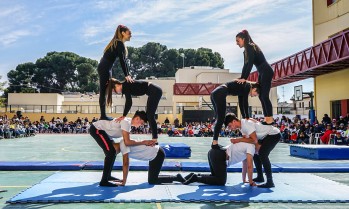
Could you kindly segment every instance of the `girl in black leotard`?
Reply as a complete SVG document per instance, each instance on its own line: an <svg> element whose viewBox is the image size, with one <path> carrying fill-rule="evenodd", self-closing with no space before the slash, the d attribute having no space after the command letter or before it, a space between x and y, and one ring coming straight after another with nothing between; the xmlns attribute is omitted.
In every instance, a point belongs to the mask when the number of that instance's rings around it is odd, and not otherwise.
<svg viewBox="0 0 349 209"><path fill-rule="evenodd" d="M105 120L112 120L112 118L106 116L106 108L105 104L106 88L108 81L111 77L111 70L114 63L117 57L119 58L120 64L124 73L126 81L132 83L133 81L129 73L129 69L126 60L127 53L127 49L124 44L125 42L130 40L131 36L131 31L127 27L123 25L119 25L116 30L115 34L113 38L105 48L103 56L101 59L97 69L98 71L100 84L99 86L100 90L99 97L99 102L101 115L100 119Z"/></svg>
<svg viewBox="0 0 349 209"><path fill-rule="evenodd" d="M216 123L214 129L214 133L213 138L214 142L213 145L218 144L217 140L218 140L219 133L222 127L224 120L226 112L226 97L229 95L238 96L239 107L243 118L249 119L248 106L249 108L248 101L248 96L254 97L259 95L260 88L259 84L246 82L244 83L238 83L238 81L233 81L222 85L213 90L210 96L215 111ZM218 148L218 146L212 146L212 148Z"/></svg>
<svg viewBox="0 0 349 209"><path fill-rule="evenodd" d="M132 96L137 96L148 95L147 105L146 108L146 112L149 124L151 129L152 135L152 139L157 142L158 135L157 130L157 126L155 117L155 113L162 95L162 89L158 86L150 82L144 81L135 81L131 83L125 82L121 82L113 78L112 78L108 85L107 106L111 105L112 92L121 93L126 96L126 100L123 115L120 119L119 117L118 120L122 120L128 113L132 106Z"/></svg>
<svg viewBox="0 0 349 209"><path fill-rule="evenodd" d="M253 65L255 65L259 74L258 81L261 87L259 98L261 102L265 119L263 123L265 125L271 125L274 123L273 116L273 109L272 104L269 97L269 94L271 86L271 82L274 74L273 70L266 60L263 53L258 46L254 43L247 30L244 30L236 35L236 43L240 48L245 47L244 56L244 64L241 75L241 78L237 80L240 83L244 83L248 77L252 69Z"/></svg>

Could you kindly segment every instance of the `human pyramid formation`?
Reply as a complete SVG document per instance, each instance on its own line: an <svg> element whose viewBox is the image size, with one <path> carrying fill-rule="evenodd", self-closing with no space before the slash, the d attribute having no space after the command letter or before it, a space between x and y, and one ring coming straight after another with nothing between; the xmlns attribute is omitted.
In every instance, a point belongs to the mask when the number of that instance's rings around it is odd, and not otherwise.
<svg viewBox="0 0 349 209"><path fill-rule="evenodd" d="M191 173L184 177L180 174L174 176L166 175L159 175L165 156L165 152L157 143L158 137L155 113L162 94L162 88L150 82L133 80L130 74L126 60L127 50L124 43L131 40L131 30L123 25L118 25L114 37L106 47L98 67L100 83L100 95L99 100L101 115L100 120L92 124L90 130L91 135L103 150L105 155L103 174L99 185L111 187L126 185L129 168L129 158L145 161L149 161L148 184L156 184L171 183L175 181L180 182L186 185L195 182L213 185L225 185L227 178L227 166L237 163L242 161L242 180L250 185L265 188L270 188L274 186L269 155L281 138L279 129L272 126L274 122L271 102L269 96L273 74L273 70L266 60L260 48L255 44L246 29L236 35L236 43L240 48L244 47L244 64L240 78L217 87L211 94L211 98L217 120L214 129L214 135L212 144L208 154L208 158L211 174L207 175ZM106 106L111 105L113 91L119 94L125 95L126 101L123 116L114 119L106 116ZM248 96L259 96L263 109L265 120L261 123L249 117L248 111ZM225 147L218 144L218 136L223 124L231 130L240 129L243 137L231 139L231 144ZM152 132L152 139L139 141L130 138L131 126L139 127L148 121ZM131 119L126 117L132 105L132 96L140 96L148 95L146 111L137 111ZM226 99L228 95L238 96L242 119L238 119L234 114L226 114ZM111 175L116 156L120 152L123 157L123 179L118 179ZM111 67L118 56L126 80L121 82L111 77ZM259 72L258 84L246 81L254 64ZM258 185L254 182L264 182L262 165L266 174L266 182ZM257 177L253 179L253 161L257 171ZM118 142L114 142L112 138L123 138Z"/></svg>

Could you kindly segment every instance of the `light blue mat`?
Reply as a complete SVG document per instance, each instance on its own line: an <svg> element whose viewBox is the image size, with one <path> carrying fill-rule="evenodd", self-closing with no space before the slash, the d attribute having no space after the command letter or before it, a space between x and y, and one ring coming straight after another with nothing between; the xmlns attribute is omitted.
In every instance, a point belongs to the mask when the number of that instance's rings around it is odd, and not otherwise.
<svg viewBox="0 0 349 209"><path fill-rule="evenodd" d="M349 202L349 186L310 174L282 173L278 173L274 174L275 188L265 189L254 187L241 183L241 174L235 173L228 173L228 180L226 186L212 186L195 183L190 185L175 184L161 185L149 185L147 182L147 172L130 172L127 186L123 187L110 188L106 187L99 187L98 183L101 177L101 172L58 172L47 178L30 188L20 193L8 201L8 203L27 203L88 202L137 202L141 203L148 202ZM120 177L122 173L114 173L115 177ZM161 174L169 174L167 171Z"/></svg>

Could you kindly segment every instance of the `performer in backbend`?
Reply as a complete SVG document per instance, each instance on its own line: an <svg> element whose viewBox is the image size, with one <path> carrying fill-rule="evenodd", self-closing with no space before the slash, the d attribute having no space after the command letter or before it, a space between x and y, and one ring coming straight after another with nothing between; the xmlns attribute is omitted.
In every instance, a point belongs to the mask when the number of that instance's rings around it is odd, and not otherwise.
<svg viewBox="0 0 349 209"><path fill-rule="evenodd" d="M150 82L144 81L140 81L136 80L131 83L127 82L121 82L113 78L109 81L108 88L107 101L107 105L111 105L112 91L116 92L116 93L125 95L126 100L123 116L117 119L120 120L126 117L128 113L132 106L132 96L137 96L148 95L146 110L147 119L149 123L151 130L152 134L152 138L156 143L158 137L156 120L155 117L156 110L162 95L162 89L157 85Z"/></svg>
<svg viewBox="0 0 349 209"><path fill-rule="evenodd" d="M238 83L238 81L233 81L222 85L213 90L210 96L214 108L216 120L216 125L215 123L214 130L212 148L219 148L218 141L218 137L222 127L224 120L226 112L226 97L229 95L238 96L239 107L242 117L247 119L250 117L248 109L249 105L248 104L248 96L254 97L259 95L260 88L259 84L255 83L246 82L242 83Z"/></svg>

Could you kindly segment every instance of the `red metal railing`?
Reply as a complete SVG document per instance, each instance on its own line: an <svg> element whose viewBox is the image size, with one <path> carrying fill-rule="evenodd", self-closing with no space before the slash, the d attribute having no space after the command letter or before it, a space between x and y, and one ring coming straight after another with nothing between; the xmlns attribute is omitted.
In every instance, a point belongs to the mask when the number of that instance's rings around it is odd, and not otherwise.
<svg viewBox="0 0 349 209"><path fill-rule="evenodd" d="M292 55L274 63L270 65L274 70L274 77L272 83L273 87L316 76L332 72L343 69L349 67L349 30L341 32L337 35L318 44L314 46ZM258 72L252 72L249 77L248 80L257 82L258 78Z"/></svg>
<svg viewBox="0 0 349 209"><path fill-rule="evenodd" d="M347 68L349 68L349 30L341 32L337 35L314 46L306 49L283 59L272 64L271 65L274 71L274 76L272 82L273 87L309 78L328 73ZM214 88L221 84L185 83L176 83L174 86L174 95L209 95ZM258 81L258 72L256 71L250 74L248 80L256 82Z"/></svg>
<svg viewBox="0 0 349 209"><path fill-rule="evenodd" d="M190 83L176 83L174 86L173 91L174 89L174 95L210 95L210 93L218 86L222 84L214 84Z"/></svg>

